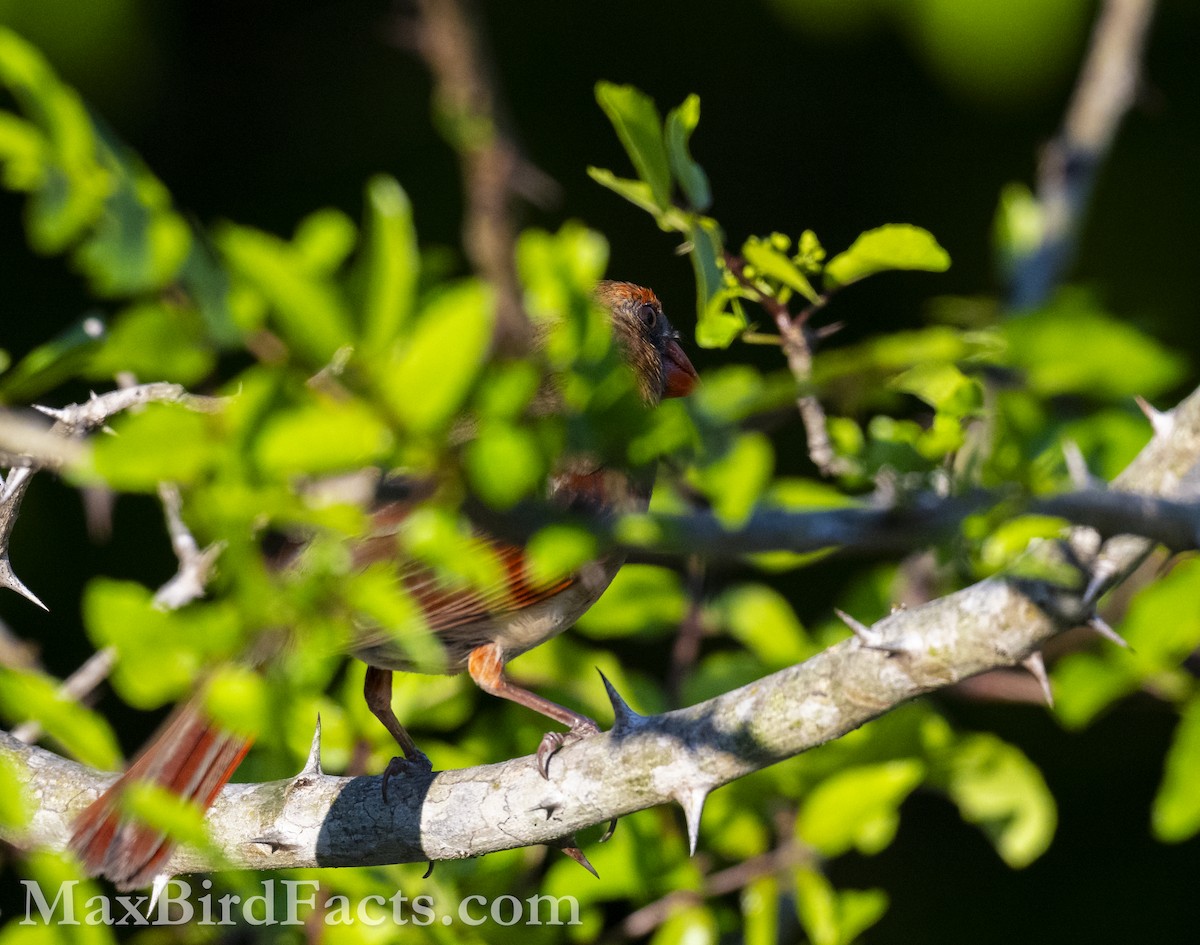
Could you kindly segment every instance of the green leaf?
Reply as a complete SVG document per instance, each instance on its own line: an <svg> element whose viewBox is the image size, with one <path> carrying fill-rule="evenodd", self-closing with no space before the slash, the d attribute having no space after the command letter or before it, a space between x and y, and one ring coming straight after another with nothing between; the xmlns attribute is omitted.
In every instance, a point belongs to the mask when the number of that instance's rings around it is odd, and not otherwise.
<svg viewBox="0 0 1200 945"><path fill-rule="evenodd" d="M891 843L899 826L899 807L922 780L925 773L924 765L914 759L899 759L891 761L849 768L835 773L819 783L806 797L797 818L796 829L799 837L827 857L838 856L853 849L868 855L879 852Z"/></svg>
<svg viewBox="0 0 1200 945"><path fill-rule="evenodd" d="M10 667L0 667L0 711L11 724L35 719L50 737L72 756L85 764L107 770L119 769L122 759L116 738L108 724L102 717L73 699L61 694L59 682L41 674Z"/></svg>
<svg viewBox="0 0 1200 945"><path fill-rule="evenodd" d="M596 538L586 529L579 526L561 524L548 526L539 530L527 545L527 568L530 581L536 586L548 586L568 576L590 561L595 559L598 551Z"/></svg>
<svg viewBox="0 0 1200 945"><path fill-rule="evenodd" d="M797 264L769 240L758 237L749 237L743 245L742 254L747 262L757 270L757 275L774 280L799 293L812 303L818 302L819 296Z"/></svg>
<svg viewBox="0 0 1200 945"><path fill-rule="evenodd" d="M153 492L160 482L167 481L185 485L195 482L218 460L218 445L212 434L214 419L175 404L150 404L139 414L127 414L117 418L113 425L118 436L97 438L93 452L93 467L108 484L119 490Z"/></svg>
<svg viewBox="0 0 1200 945"><path fill-rule="evenodd" d="M1040 772L1018 748L988 734L964 736L951 748L939 774L948 794L958 807L964 819L981 827L992 842L1001 858L1012 868L1023 868L1035 860L1049 847L1057 822L1055 803Z"/></svg>
<svg viewBox="0 0 1200 945"><path fill-rule="evenodd" d="M719 930L716 917L711 909L703 906L689 906L672 912L669 917L656 931L650 940L650 945L715 945L719 940Z"/></svg>
<svg viewBox="0 0 1200 945"><path fill-rule="evenodd" d="M352 220L342 211L332 208L323 208L310 213L299 222L293 236L292 245L297 257L309 272L318 277L331 276L338 271L354 248L357 238L357 230Z"/></svg>
<svg viewBox="0 0 1200 945"><path fill-rule="evenodd" d="M135 376L192 385L210 374L215 362L215 353L207 343L205 328L196 310L176 308L157 300L136 305L121 312L114 320L108 336L87 365L86 376L107 381L122 372L129 372Z"/></svg>
<svg viewBox="0 0 1200 945"><path fill-rule="evenodd" d="M489 422L481 425L477 435L467 446L465 460L473 491L494 508L507 509L534 492L544 480L548 468L537 438L529 428L501 422Z"/></svg>
<svg viewBox="0 0 1200 945"><path fill-rule="evenodd" d="M21 832L28 826L30 818L36 809L29 794L30 782L29 772L12 757L6 755L0 757L0 826L7 828L15 828L10 835Z"/></svg>
<svg viewBox="0 0 1200 945"><path fill-rule="evenodd" d="M1161 841L1175 843L1191 838L1200 830L1200 792L1196 789L1200 780L1200 698L1193 697L1183 709L1166 758L1163 780L1153 802L1152 823L1155 836Z"/></svg>
<svg viewBox="0 0 1200 945"><path fill-rule="evenodd" d="M366 284L363 304L362 343L368 351L378 350L393 342L404 328L414 310L420 264L412 207L407 194L393 178L378 174L368 182L366 190L367 219L364 258Z"/></svg>
<svg viewBox="0 0 1200 945"><path fill-rule="evenodd" d="M97 647L114 646L117 658L112 677L114 687L130 705L140 708L154 708L190 692L200 671L215 662L232 657L242 644L241 619L229 603L197 603L177 611L164 611L154 606L152 592L137 583L102 579L91 580L83 594L82 613L90 638Z"/></svg>
<svg viewBox="0 0 1200 945"><path fill-rule="evenodd" d="M808 656L812 649L804 630L787 599L777 591L762 584L741 584L723 591L709 606L712 612L712 621L754 654L768 670L774 671L795 664Z"/></svg>
<svg viewBox="0 0 1200 945"><path fill-rule="evenodd" d="M250 667L232 664L218 667L205 682L202 697L204 709L211 719L223 728L246 738L255 739L270 728L272 720L272 700L265 681L260 673Z"/></svg>
<svg viewBox="0 0 1200 945"><path fill-rule="evenodd" d="M723 235L716 222L706 217L696 217L688 232L690 244L690 255L697 287L697 316L696 343L703 348L725 348L745 330L747 321L736 300L736 293L724 289Z"/></svg>
<svg viewBox="0 0 1200 945"><path fill-rule="evenodd" d="M888 270L915 270L937 272L945 271L950 265L950 257L927 230L907 224L889 224L861 234L850 247L830 260L825 269L826 284L831 287L845 286L868 276Z"/></svg>
<svg viewBox="0 0 1200 945"><path fill-rule="evenodd" d="M296 249L277 237L247 227L227 226L218 234L217 243L233 271L265 298L274 313L274 321L283 338L295 352L311 364L322 367L329 363L338 349L353 342L349 317L339 292L327 280L313 275Z"/></svg>
<svg viewBox="0 0 1200 945"><path fill-rule="evenodd" d="M31 193L26 220L30 243L36 251L48 254L62 252L81 237L88 227L100 217L110 186L109 176L99 163L92 124L77 93L61 83L39 52L11 31L0 26L0 86L7 89L43 137L43 163L39 174L28 163L32 142L27 125L15 134L22 139L16 145L26 159L16 170L19 184L37 186ZM15 137L12 124L7 135L11 143Z"/></svg>
<svg viewBox="0 0 1200 945"><path fill-rule="evenodd" d="M688 605L680 576L672 570L650 565L626 564L597 603L580 618L575 628L589 638L600 640L635 635L659 635L672 631L683 619Z"/></svg>
<svg viewBox="0 0 1200 945"><path fill-rule="evenodd" d="M0 164L2 171L0 181L7 189L20 192L36 190L45 178L45 140L34 124L9 113L0 111Z"/></svg>
<svg viewBox="0 0 1200 945"><path fill-rule="evenodd" d="M130 816L181 843L207 851L211 856L216 852L208 833L204 811L199 804L188 800L162 785L137 779L121 794L121 807Z"/></svg>
<svg viewBox="0 0 1200 945"><path fill-rule="evenodd" d="M797 915L812 945L850 945L865 931L880 920L887 910L888 898L882 890L853 890L837 891L821 873L811 867L797 870L795 881Z"/></svg>
<svg viewBox="0 0 1200 945"><path fill-rule="evenodd" d="M339 401L325 400L319 403L273 414L263 428L255 445L255 459L261 469L276 476L288 476L302 473L316 475L355 470L382 460L394 446L393 435L379 416L361 401Z"/></svg>
<svg viewBox="0 0 1200 945"><path fill-rule="evenodd" d="M483 364L490 344L493 315L493 300L489 289L482 283L472 280L459 283L430 298L423 310L405 346L380 384L389 405L399 419L412 431L429 433L444 428L462 405Z"/></svg>
<svg viewBox="0 0 1200 945"><path fill-rule="evenodd" d="M723 523L732 527L744 522L769 482L774 464L774 451L769 439L761 433L747 433L738 436L730 448L713 461L694 470L693 479L713 504L713 510Z"/></svg>
<svg viewBox="0 0 1200 945"><path fill-rule="evenodd" d="M909 393L919 398L939 412L957 418L977 416L983 407L983 389L978 381L967 376L953 364L928 362L912 368L893 379L890 385L897 389Z"/></svg>
<svg viewBox="0 0 1200 945"><path fill-rule="evenodd" d="M596 84L595 92L597 101L609 119L641 179L648 184L657 210L666 211L670 206L671 178L661 119L653 100L634 87L601 81Z"/></svg>
<svg viewBox="0 0 1200 945"><path fill-rule="evenodd" d="M1151 398L1169 390L1183 378L1186 367L1185 358L1137 330L1133 325L1104 313L1086 291L1061 291L1048 308L1007 320L1001 328L1007 347L1008 363L1023 372L1029 387L1044 397L1074 394L1123 400L1137 395Z"/></svg>
<svg viewBox="0 0 1200 945"><path fill-rule="evenodd" d="M656 216L661 212L650 185L643 181L618 177L611 170L590 166L587 169L588 175L597 183L615 193L641 209Z"/></svg>
<svg viewBox="0 0 1200 945"><path fill-rule="evenodd" d="M112 186L105 202L104 212L75 254L75 261L88 277L93 292L103 297L124 297L163 288L175 278L189 255L192 239L188 226L172 208L170 195L164 185L118 142L103 143L101 153L104 165L110 169Z"/></svg>
<svg viewBox="0 0 1200 945"><path fill-rule="evenodd" d="M700 98L693 93L687 97L681 105L669 112L666 119L665 136L670 166L674 176L692 208L697 211L706 211L711 203L711 190L706 174L690 154L689 140L698 124L700 116Z"/></svg>
<svg viewBox="0 0 1200 945"><path fill-rule="evenodd" d="M11 402L29 402L77 374L88 361L103 339L106 329L104 321L99 315L90 314L45 343L34 349L18 362L7 375L0 379L0 400Z"/></svg>
<svg viewBox="0 0 1200 945"><path fill-rule="evenodd" d="M1115 663L1091 653L1082 652L1069 654L1057 662L1053 670L1053 687L1055 698L1055 713L1067 729L1080 729L1086 726L1102 711L1114 702L1136 691L1140 686L1141 678L1128 659Z"/></svg>

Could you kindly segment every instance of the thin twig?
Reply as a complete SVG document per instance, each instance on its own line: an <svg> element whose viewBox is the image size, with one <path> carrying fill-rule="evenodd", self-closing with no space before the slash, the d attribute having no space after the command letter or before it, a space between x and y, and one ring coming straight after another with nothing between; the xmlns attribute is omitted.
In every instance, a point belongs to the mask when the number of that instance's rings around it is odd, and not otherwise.
<svg viewBox="0 0 1200 945"><path fill-rule="evenodd" d="M1094 29L1089 49L1058 137L1046 145L1039 163L1037 191L1042 217L1042 239L1034 249L1014 262L1010 302L1015 309L1031 308L1046 301L1074 256L1082 219L1099 170L1110 149L1121 119L1133 103L1140 76L1142 55L1156 0L1106 0Z"/></svg>
<svg viewBox="0 0 1200 945"><path fill-rule="evenodd" d="M104 647L94 653L79 667L61 683L57 690L58 695L64 699L76 702L82 702L107 678L115 662L115 650L111 647ZM33 744L40 738L43 731L41 724L36 720L30 720L12 729L11 733L12 737L27 744Z"/></svg>

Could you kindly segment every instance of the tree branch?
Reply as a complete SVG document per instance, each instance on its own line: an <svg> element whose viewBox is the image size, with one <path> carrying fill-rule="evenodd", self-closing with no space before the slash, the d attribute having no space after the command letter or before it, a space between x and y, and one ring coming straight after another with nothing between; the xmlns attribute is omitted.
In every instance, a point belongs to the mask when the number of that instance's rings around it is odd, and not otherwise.
<svg viewBox="0 0 1200 945"><path fill-rule="evenodd" d="M543 780L532 757L392 782L385 805L378 777L343 778L323 774L319 762L319 736L305 770L290 780L226 786L211 811L210 828L225 865L261 869L310 866L368 865L468 857L521 846L559 841L580 829L671 800L683 805L694 843L704 797L716 787L838 737L917 696L995 668L1018 665L1053 635L1092 619L1096 591L1094 569L1103 564L1116 581L1133 571L1154 545L1149 539L1120 536L1101 547L1092 529L1075 529L1066 541L1042 543L1027 556L1034 566L1070 570L1078 579L1064 583L995 576L918 608L894 612L871 627L870 643L853 636L800 664L695 706L651 717L636 716L610 689L616 718L613 730L567 746L553 760L550 780ZM33 796L34 818L24 830L5 828L0 837L18 846L64 847L72 820L113 778L5 736L0 737L0 755L23 771ZM1175 499L1193 498L1200 487L1200 391L1196 391L1174 411L1171 437L1156 436L1113 484L1122 491ZM209 869L220 864L182 848L169 864L175 873Z"/></svg>

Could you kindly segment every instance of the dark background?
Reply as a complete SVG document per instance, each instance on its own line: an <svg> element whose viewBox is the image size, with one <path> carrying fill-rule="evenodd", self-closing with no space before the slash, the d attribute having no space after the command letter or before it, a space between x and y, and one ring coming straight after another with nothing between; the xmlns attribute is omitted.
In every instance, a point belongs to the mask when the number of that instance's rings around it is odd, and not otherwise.
<svg viewBox="0 0 1200 945"><path fill-rule="evenodd" d="M592 98L596 79L632 82L654 96L664 110L697 91L704 111L692 148L715 186L715 211L734 245L749 233L813 229L833 251L880 222L911 222L931 229L955 260L945 276L897 275L874 280L836 300L829 317L847 321L846 339L919 323L932 295L1001 293L991 260L990 223L1003 184L1031 180L1038 151L1060 122L1095 7L1075 0L842 0L791 6L783 0L508 1L482 4L486 35L507 109L526 155L562 188L555 205L528 211L527 220L551 227L575 217L606 233L612 245L611 275L655 286L677 325L689 326L693 293L689 265L645 214L591 183L584 170L590 163L629 173L615 136ZM331 204L358 218L364 181L378 170L395 175L411 194L423 243L456 246L461 206L456 159L430 123L429 75L404 43L393 6L385 2L0 2L0 19L31 38L170 188L179 206L205 224L225 217L287 235L303 214ZM990 727L1021 745L1042 768L1059 803L1060 829L1051 852L1025 871L1012 873L943 800L919 794L906 804L899 840L879 857L839 859L831 869L835 884L888 889L893 906L867 939L871 943L1183 940L1192 933L1200 843L1160 846L1149 836L1148 811L1175 716L1147 700L1133 700L1082 734L1065 734L1043 710L946 701L949 716L964 728ZM1200 9L1190 0L1163 3L1152 36L1139 105L1126 122L1097 189L1074 273L1114 312L1200 362L1195 303L1200 275L1200 82L1195 65ZM19 574L52 608L48 618L11 595L0 598L0 617L22 635L41 639L46 667L66 675L86 654L77 609L81 575L98 572L162 583L172 569L156 508L123 499L107 546L82 542L82 512L74 493L41 477L29 497L13 548ZM25 247L18 198L0 194L0 346L16 357L76 319L90 303L66 262L33 257ZM825 611L841 575L831 569L799 598L802 618ZM701 352L700 368L743 357L742 352ZM131 748L146 730L122 732Z"/></svg>

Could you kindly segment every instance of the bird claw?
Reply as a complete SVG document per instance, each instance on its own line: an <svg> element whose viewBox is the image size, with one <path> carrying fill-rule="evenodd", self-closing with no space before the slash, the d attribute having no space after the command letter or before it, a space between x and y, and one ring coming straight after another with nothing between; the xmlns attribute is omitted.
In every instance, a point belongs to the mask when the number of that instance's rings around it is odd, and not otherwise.
<svg viewBox="0 0 1200 945"><path fill-rule="evenodd" d="M428 775L432 770L432 763L426 755L418 750L413 757L397 756L392 758L382 775L381 791L383 802L388 804L388 785L391 779L398 776L411 777L418 777Z"/></svg>
<svg viewBox="0 0 1200 945"><path fill-rule="evenodd" d="M586 737L599 734L601 730L595 721L585 718L581 718L566 732L549 732L545 734L538 747L536 754L538 769L543 778L548 780L550 759L563 747L568 744Z"/></svg>

